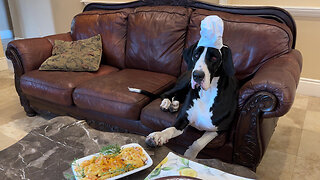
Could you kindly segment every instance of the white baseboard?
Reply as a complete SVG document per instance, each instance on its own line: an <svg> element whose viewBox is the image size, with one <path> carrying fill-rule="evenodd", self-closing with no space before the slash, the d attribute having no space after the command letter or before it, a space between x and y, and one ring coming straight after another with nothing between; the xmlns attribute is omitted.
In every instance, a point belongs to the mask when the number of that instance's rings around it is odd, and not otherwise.
<svg viewBox="0 0 320 180"><path fill-rule="evenodd" d="M5 70L9 69L8 68L7 60L6 57L0 57L0 71Z"/></svg>
<svg viewBox="0 0 320 180"><path fill-rule="evenodd" d="M320 97L320 80L304 78L300 78L300 81L297 89L297 93L305 95L312 96Z"/></svg>
<svg viewBox="0 0 320 180"><path fill-rule="evenodd" d="M2 30L1 29L0 34L1 39L12 39L13 38L13 34L11 30Z"/></svg>
<svg viewBox="0 0 320 180"><path fill-rule="evenodd" d="M24 39L25 38L19 37L14 37L14 40Z"/></svg>
<svg viewBox="0 0 320 180"><path fill-rule="evenodd" d="M298 17L310 17L319 18L320 16L320 8L316 7L281 7L283 8L291 13L293 16Z"/></svg>
<svg viewBox="0 0 320 180"><path fill-rule="evenodd" d="M320 16L320 8L318 7L312 7L294 6L277 6L286 10L292 15L296 17L306 17L319 18ZM219 4L223 5L240 6L263 6L265 5L253 4L238 4L228 3L228 0L219 0Z"/></svg>

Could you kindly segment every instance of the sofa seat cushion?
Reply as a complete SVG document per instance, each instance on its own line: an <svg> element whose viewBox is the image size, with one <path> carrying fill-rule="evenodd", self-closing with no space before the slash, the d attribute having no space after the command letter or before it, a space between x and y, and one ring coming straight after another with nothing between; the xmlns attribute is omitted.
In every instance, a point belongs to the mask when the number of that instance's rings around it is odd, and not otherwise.
<svg viewBox="0 0 320 180"><path fill-rule="evenodd" d="M174 124L176 117L178 113L163 112L160 108L161 99L157 99L145 106L143 109L140 117L141 119L141 123L147 127L154 130L155 131L161 131L165 129L166 128L170 127ZM182 146L187 147L191 145L192 143L203 135L204 131L200 131L190 126L185 129L183 134L169 141L172 143ZM210 148L216 148L220 147L224 145L227 139L229 133L227 132L223 132L213 140L205 147Z"/></svg>
<svg viewBox="0 0 320 180"><path fill-rule="evenodd" d="M144 95L127 91L129 87L139 88L154 93L158 94L171 87L175 83L176 79L175 77L170 75L142 70L130 69L125 69L118 72L97 78L87 83L82 84L78 87L76 89L73 94L74 101L77 106L81 108L102 112L107 114L129 119L137 120L139 118L141 109L151 100Z"/></svg>
<svg viewBox="0 0 320 180"><path fill-rule="evenodd" d="M49 101L54 103L68 106L73 104L72 95L73 90L80 84L86 82L91 79L99 76L106 75L112 72L118 71L118 69L114 67L106 65L102 65L97 72L74 72L52 71L42 71L36 70L28 72L21 77L20 83L22 91L26 94L32 96Z"/></svg>

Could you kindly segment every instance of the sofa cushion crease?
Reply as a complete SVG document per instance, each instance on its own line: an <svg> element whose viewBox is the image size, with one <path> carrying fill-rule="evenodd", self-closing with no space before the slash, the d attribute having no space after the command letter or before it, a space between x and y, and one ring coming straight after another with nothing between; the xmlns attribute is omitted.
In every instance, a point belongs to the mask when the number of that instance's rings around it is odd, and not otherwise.
<svg viewBox="0 0 320 180"><path fill-rule="evenodd" d="M71 30L71 35L74 40L86 39L87 38L99 34L101 35L102 39L103 56L102 63L114 66L121 69L125 68L125 49L127 33L127 23L128 15L134 10L129 8L124 9L107 11L109 12L107 13L104 11L91 11L82 13L75 16L72 23Z"/></svg>
<svg viewBox="0 0 320 180"><path fill-rule="evenodd" d="M126 61L125 63L127 68L132 68L169 74L178 77L181 71L182 53L184 47L186 35L186 31L188 24L191 9L182 7L163 6L159 7L140 7L135 9L134 13L129 14L128 19L128 30L126 46ZM144 30L148 28L148 32ZM139 33L144 32L146 33Z"/></svg>
<svg viewBox="0 0 320 180"><path fill-rule="evenodd" d="M53 71L44 71L34 70L24 74L20 80L22 91L26 94L31 96L35 96L42 99L59 104L66 105L73 105L72 94L74 89L81 83L89 81L94 78L100 76L108 74L113 72L118 71L118 69L107 65L102 65L97 72L75 72Z"/></svg>
<svg viewBox="0 0 320 180"><path fill-rule="evenodd" d="M75 105L81 108L86 108L97 111L106 113L111 115L134 120L138 120L141 110L150 100L149 98L141 94L129 92L128 87L140 88L149 91L153 93L158 94L171 87L175 83L176 79L175 77L167 74L153 72L134 69L125 69L118 72L105 76L100 77L90 82L79 85L75 90L73 94Z"/></svg>

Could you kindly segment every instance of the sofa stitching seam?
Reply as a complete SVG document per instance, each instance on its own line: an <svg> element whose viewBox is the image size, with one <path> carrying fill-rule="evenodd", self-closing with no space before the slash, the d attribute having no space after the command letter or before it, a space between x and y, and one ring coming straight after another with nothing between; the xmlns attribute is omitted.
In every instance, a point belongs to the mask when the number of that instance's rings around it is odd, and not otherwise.
<svg viewBox="0 0 320 180"><path fill-rule="evenodd" d="M100 13L96 12L98 13L86 14L79 14L74 17L74 18L82 16L86 16L99 15L97 16L108 14L119 14L123 13L127 15L130 14L124 11L119 11L117 12L110 12Z"/></svg>
<svg viewBox="0 0 320 180"><path fill-rule="evenodd" d="M187 13L183 14L184 13L173 12L163 11L159 10L161 11L154 10L150 10L150 11L145 10L143 11L138 11L132 12L132 14L145 13L149 13L147 12L154 13L158 13L156 12L161 13L176 14L182 16L187 16Z"/></svg>
<svg viewBox="0 0 320 180"><path fill-rule="evenodd" d="M113 100L107 99L100 97L85 93L81 92L74 92L71 94L76 94L89 96L95 98L102 99L106 101L117 102L117 103L126 104L136 104L140 103L146 99L147 98L149 97L144 97L140 100L136 102L132 103L129 103L117 101ZM164 85L164 86L158 88L152 92L152 93L156 92L163 87L167 87L169 83L173 82L171 81L169 81L169 82Z"/></svg>
<svg viewBox="0 0 320 180"><path fill-rule="evenodd" d="M67 88L59 88L55 87L42 83L41 83L34 81L26 79L23 79L22 77L21 81L26 81L40 85L49 87L54 89L63 90L70 90ZM69 88L72 89L76 89L74 88Z"/></svg>

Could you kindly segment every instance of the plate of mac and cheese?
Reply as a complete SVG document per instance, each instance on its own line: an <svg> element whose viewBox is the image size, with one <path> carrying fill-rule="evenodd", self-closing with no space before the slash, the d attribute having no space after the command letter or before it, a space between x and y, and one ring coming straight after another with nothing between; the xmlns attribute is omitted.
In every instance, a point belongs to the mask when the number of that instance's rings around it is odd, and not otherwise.
<svg viewBox="0 0 320 180"><path fill-rule="evenodd" d="M117 145L110 145L102 148L100 152L95 154L90 155L74 161L72 164L72 170L74 174L76 180L103 180L107 179L109 180L118 179L129 175L145 169L149 167L153 164L152 160L145 150L138 144L132 143L120 147Z"/></svg>

